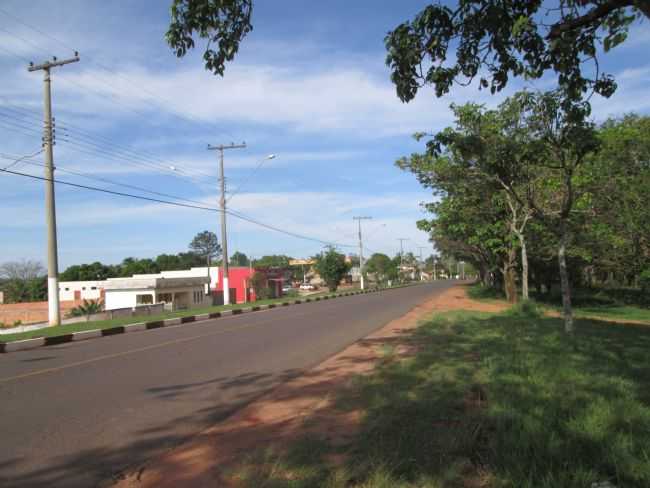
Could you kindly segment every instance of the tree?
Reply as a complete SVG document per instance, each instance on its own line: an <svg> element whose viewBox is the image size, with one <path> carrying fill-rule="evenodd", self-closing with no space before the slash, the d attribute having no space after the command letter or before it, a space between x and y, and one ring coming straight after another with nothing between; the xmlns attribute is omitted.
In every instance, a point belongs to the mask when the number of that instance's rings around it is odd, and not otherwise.
<svg viewBox="0 0 650 488"><path fill-rule="evenodd" d="M409 22L402 23L387 35L385 43L388 52L386 62L391 70L391 78L402 101L411 101L422 85L434 85L437 97L447 94L454 83L469 84L478 76L481 89L489 87L492 93L502 90L512 77L541 78L548 70L557 73L558 85L570 101L580 100L585 92L592 90L608 98L617 89L613 77L597 70L597 52L602 47L606 52L625 40L630 25L644 16L650 19L650 3L645 0L559 0L559 8L551 8L539 0L459 0L455 8L440 4L427 6ZM595 76L591 76L582 64L590 60L596 63Z"/></svg>
<svg viewBox="0 0 650 488"><path fill-rule="evenodd" d="M6 278L4 279L25 281L45 275L45 269L41 263L37 261L27 260L22 260L20 261L15 261L3 263L0 267L0 278Z"/></svg>
<svg viewBox="0 0 650 488"><path fill-rule="evenodd" d="M365 272L374 274L379 282L384 282L389 279L397 279L397 269L393 266L393 262L388 255L381 253L374 253L364 264Z"/></svg>
<svg viewBox="0 0 650 488"><path fill-rule="evenodd" d="M251 263L246 255L246 254L239 252L235 252L230 258L230 265L233 266L240 266L242 267L247 266Z"/></svg>
<svg viewBox="0 0 650 488"><path fill-rule="evenodd" d="M119 267L119 277L128 277L137 274L153 274L158 273L161 271L153 260L148 258L142 259L128 257L123 260Z"/></svg>
<svg viewBox="0 0 650 488"><path fill-rule="evenodd" d="M42 301L46 299L47 295L47 281L44 267L38 261L23 260L4 263L0 267L0 279L2 279L2 289L4 293L4 298L7 303L13 303L37 301Z"/></svg>
<svg viewBox="0 0 650 488"><path fill-rule="evenodd" d="M253 28L251 22L252 0L173 0L171 8L171 23L165 36L168 44L174 51L177 57L183 57L187 52L195 47L194 35L205 40L206 45L203 57L206 69L216 74L223 76L225 67L225 62L233 60L238 51L240 42Z"/></svg>
<svg viewBox="0 0 650 488"><path fill-rule="evenodd" d="M270 298L271 294L271 290L268 286L268 281L266 276L263 272L256 271L251 278L251 285L254 290L257 299L265 299Z"/></svg>
<svg viewBox="0 0 650 488"><path fill-rule="evenodd" d="M326 283L330 291L336 291L340 282L348 272L350 268L350 264L346 263L345 256L337 252L333 247L329 247L325 253L317 259L315 267L316 270L321 277Z"/></svg>
<svg viewBox="0 0 650 488"><path fill-rule="evenodd" d="M288 268L291 257L284 255L265 255L260 258L255 260L255 266L261 268Z"/></svg>
<svg viewBox="0 0 650 488"><path fill-rule="evenodd" d="M207 230L197 234L193 239L189 245L190 251L202 257L207 262L207 266L210 266L212 259L219 257L221 254L221 247L218 241L216 234Z"/></svg>

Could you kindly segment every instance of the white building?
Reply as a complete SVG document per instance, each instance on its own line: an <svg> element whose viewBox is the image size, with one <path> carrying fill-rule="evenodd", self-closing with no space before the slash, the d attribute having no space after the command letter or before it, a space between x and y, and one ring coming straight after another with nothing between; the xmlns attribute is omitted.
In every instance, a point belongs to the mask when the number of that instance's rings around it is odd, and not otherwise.
<svg viewBox="0 0 650 488"><path fill-rule="evenodd" d="M59 283L59 300L61 301L84 300L97 300L103 297L102 290L106 281L63 281Z"/></svg>
<svg viewBox="0 0 650 488"><path fill-rule="evenodd" d="M105 296L105 310L111 310L125 308L131 308L142 305L164 303L172 310L185 309L211 305L211 301L205 294L205 286L208 282L207 271L205 276L176 277L163 275L163 273L152 275L135 275L129 278L110 278L104 282Z"/></svg>

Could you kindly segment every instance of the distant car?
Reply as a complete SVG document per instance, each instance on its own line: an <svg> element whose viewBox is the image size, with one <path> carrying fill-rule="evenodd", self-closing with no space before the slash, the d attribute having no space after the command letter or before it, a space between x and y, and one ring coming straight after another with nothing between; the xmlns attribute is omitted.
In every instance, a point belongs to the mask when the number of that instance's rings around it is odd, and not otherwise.
<svg viewBox="0 0 650 488"><path fill-rule="evenodd" d="M292 290L292 287L289 285L284 285L282 289L283 292L286 293Z"/></svg>
<svg viewBox="0 0 650 488"><path fill-rule="evenodd" d="M312 291L316 289L315 286L309 283L304 283L300 285L300 288L301 290Z"/></svg>

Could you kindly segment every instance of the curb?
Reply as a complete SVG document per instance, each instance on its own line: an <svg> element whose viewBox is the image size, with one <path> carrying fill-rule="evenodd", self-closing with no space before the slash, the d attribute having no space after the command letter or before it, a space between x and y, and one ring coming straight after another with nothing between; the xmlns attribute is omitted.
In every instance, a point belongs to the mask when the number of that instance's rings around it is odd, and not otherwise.
<svg viewBox="0 0 650 488"><path fill-rule="evenodd" d="M137 332L189 323L200 322L212 319L277 308L282 308L290 306L363 294L373 293L418 285L414 284L396 286L389 288L377 288L348 292L329 294L312 298L306 297L289 301L252 306L222 311L154 321L129 324L103 329L96 329L65 334L61 335L21 340L4 343L0 341L0 353L6 353L20 351L61 344L120 334Z"/></svg>

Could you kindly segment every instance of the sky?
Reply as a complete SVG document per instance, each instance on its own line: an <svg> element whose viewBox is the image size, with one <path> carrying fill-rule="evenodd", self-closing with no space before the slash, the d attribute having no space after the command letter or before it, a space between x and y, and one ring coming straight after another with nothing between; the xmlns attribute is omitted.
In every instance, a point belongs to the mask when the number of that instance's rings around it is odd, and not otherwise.
<svg viewBox="0 0 650 488"><path fill-rule="evenodd" d="M306 258L321 251L325 242L337 243L342 253L358 252L355 216L372 216L363 222L365 253L382 252L395 256L404 237L404 251L430 253L427 235L416 228L416 221L427 217L420 206L433 198L412 176L394 165L396 159L424 149L424 143L413 140L414 131L434 132L452 123L449 104L475 101L492 107L525 84L517 80L496 97L471 85L438 99L426 88L409 104L400 102L390 81L383 41L386 33L428 4L423 1L340 1L258 0L253 10L254 31L246 37L234 62L227 64L224 78L206 72L201 61L202 40L186 58L176 58L163 39L169 23L169 0L131 1L32 1L2 0L0 4L0 167L41 150L43 72L27 72L28 61L41 62L53 56L63 59L78 51L82 61L52 70L53 111L56 121L55 167L58 180L212 208L218 207L218 154L206 146L246 141L246 148L226 151L225 163L230 209L256 221L313 239L290 236L232 216L228 216L228 249L256 257L274 253ZM126 257L146 257L186 251L193 235L206 229L221 235L218 213L56 185L59 268L90 262L118 263ZM23 259L46 261L44 182L2 173L0 177L0 262ZM591 100L596 121L632 111L650 113L649 22L634 27L627 42L601 59L601 69L614 74L620 86L613 98ZM12 165L12 170L43 176L42 153ZM549 79L524 86L535 89L549 86Z"/></svg>

